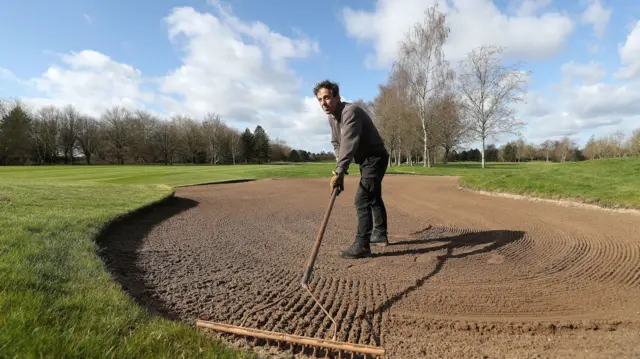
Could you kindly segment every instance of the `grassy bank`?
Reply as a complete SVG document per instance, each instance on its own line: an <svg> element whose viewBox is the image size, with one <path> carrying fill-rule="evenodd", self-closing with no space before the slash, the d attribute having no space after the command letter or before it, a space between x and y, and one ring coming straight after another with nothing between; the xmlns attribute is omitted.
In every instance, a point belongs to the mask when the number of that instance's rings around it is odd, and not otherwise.
<svg viewBox="0 0 640 359"><path fill-rule="evenodd" d="M581 202L595 204L602 207L640 209L640 157L565 163L538 163L526 164L517 170L494 171L491 175L484 175L467 174L462 176L461 185L473 189L502 192L554 199L568 199Z"/></svg>
<svg viewBox="0 0 640 359"><path fill-rule="evenodd" d="M319 164L260 166L251 165L225 166L70 166L40 167L0 167L0 298L0 351L3 357L155 357L177 358L214 357L238 357L238 353L220 347L189 326L149 316L122 292L103 268L93 240L104 225L117 216L169 195L173 186L237 179L255 179L271 177L327 177L333 167L332 163ZM428 169L418 166L391 167L389 173L410 173L418 175L460 175L463 185L476 189L499 190L550 197L577 198L602 205L640 208L640 158L560 164L535 163L529 164L491 164L484 170L477 164L457 164L441 165ZM351 172L357 175L357 166Z"/></svg>

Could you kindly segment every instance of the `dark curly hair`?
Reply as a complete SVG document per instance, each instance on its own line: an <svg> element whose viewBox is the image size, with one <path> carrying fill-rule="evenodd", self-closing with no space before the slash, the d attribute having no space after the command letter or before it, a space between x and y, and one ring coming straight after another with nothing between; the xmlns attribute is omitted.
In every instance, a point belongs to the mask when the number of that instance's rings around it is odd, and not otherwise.
<svg viewBox="0 0 640 359"><path fill-rule="evenodd" d="M314 96L316 96L320 89L324 88L330 90L332 94L333 98L339 95L339 86L337 83L329 81L330 80L325 80L321 82L320 82L313 88Z"/></svg>

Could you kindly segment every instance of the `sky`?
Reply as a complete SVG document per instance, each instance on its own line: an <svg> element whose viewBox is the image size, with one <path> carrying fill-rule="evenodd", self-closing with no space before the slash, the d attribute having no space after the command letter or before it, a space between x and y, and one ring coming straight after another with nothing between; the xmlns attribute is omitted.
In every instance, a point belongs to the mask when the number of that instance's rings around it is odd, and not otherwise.
<svg viewBox="0 0 640 359"><path fill-rule="evenodd" d="M271 137L285 140L290 146L315 152L332 150L327 119L313 96L313 86L326 78L340 83L342 98L372 100L378 94L378 85L385 82L400 41L413 24L423 19L425 9L436 2L447 15L451 32L445 48L446 57L455 65L475 47L485 44L503 46L505 63L521 62L524 70L530 71L525 102L516 106L518 117L527 123L521 134L534 144L568 135L582 145L591 135L604 136L619 128L628 133L640 126L640 0L328 0L316 2L289 0L138 0L134 1L28 0L4 2L0 16L0 98L20 99L32 109L51 104L63 106L71 103L84 113L98 117L106 109L116 105L132 109L145 109L165 119L178 113L202 120L207 113L215 112L228 124L239 129L261 125ZM503 142L513 137L502 136L494 141Z"/></svg>

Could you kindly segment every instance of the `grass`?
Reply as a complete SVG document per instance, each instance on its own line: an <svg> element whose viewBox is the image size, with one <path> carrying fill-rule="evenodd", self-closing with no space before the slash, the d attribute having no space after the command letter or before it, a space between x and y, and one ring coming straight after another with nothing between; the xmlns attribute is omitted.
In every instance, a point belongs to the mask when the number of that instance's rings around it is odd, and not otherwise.
<svg viewBox="0 0 640 359"><path fill-rule="evenodd" d="M0 202L0 318L0 353L6 358L66 357L89 358L97 357L120 358L147 357L152 358L211 357L228 358L237 357L233 351L226 349L185 325L149 316L121 291L103 268L93 239L106 222L119 214L127 212L171 194L170 187L155 185L119 185L103 183L52 182L3 180L0 189L1 196L7 197L9 201Z"/></svg>
<svg viewBox="0 0 640 359"><path fill-rule="evenodd" d="M554 199L567 199L585 203L589 203L608 208L621 208L640 209L640 157L628 158L609 159L566 163L537 163L527 164L517 170L495 171L490 175L485 174L481 175L469 174L463 175L461 181L463 186L474 189L502 192Z"/></svg>
<svg viewBox="0 0 640 359"><path fill-rule="evenodd" d="M0 167L0 299L0 354L8 358L63 357L128 357L194 358L199 357L234 358L244 355L212 341L201 332L187 325L150 316L126 295L103 268L94 239L103 227L118 216L170 195L174 186L238 179L255 179L273 177L327 177L333 167L332 163L260 166L252 165L226 166L63 166L41 167ZM561 164L543 163L511 164L491 164L483 171L478 164L453 163L428 169L420 166L391 167L388 173L407 173L419 175L460 175L462 185L476 189L497 190L548 197L575 198L602 205L640 208L640 157ZM357 174L357 167L352 167L351 173Z"/></svg>

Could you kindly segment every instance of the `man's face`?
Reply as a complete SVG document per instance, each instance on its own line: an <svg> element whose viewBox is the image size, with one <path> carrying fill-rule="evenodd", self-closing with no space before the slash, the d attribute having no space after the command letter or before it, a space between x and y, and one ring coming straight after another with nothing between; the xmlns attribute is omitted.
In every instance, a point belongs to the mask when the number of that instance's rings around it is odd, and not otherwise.
<svg viewBox="0 0 640 359"><path fill-rule="evenodd" d="M317 99L320 105L325 112L325 113L330 114L334 113L340 100L340 96L333 97L330 89L322 88L317 92Z"/></svg>

